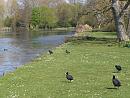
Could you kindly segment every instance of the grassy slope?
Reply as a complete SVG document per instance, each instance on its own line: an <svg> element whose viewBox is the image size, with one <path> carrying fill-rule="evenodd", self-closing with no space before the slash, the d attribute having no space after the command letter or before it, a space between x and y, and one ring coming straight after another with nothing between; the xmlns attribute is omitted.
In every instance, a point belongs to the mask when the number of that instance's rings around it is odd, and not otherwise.
<svg viewBox="0 0 130 98"><path fill-rule="evenodd" d="M49 55L43 56L42 55L41 60L36 60L22 67L17 69L15 72L7 74L3 77L1 77L0 82L0 98L129 98L130 96L129 89L130 91L130 65L129 67L130 61L130 49L128 48L123 48L116 46L109 47L105 44L96 44L96 42L92 44L92 43L87 41L83 41L79 40L81 41L73 41L56 48L53 55ZM111 79L113 74L116 74L121 81L122 82L122 86L118 89L108 89L106 88L111 88L113 87ZM74 77L74 81L71 83L68 82L65 77L65 72L66 72L69 71ZM115 64L119 64L123 65L123 69L122 72L118 73L113 73L115 70L114 66ZM71 51L71 53L66 55L65 50L66 49L67 49Z"/></svg>

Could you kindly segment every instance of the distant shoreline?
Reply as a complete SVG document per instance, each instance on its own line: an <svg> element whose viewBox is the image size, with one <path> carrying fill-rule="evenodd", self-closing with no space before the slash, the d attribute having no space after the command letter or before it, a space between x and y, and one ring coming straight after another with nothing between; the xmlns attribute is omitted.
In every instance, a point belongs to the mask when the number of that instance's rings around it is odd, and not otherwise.
<svg viewBox="0 0 130 98"><path fill-rule="evenodd" d="M3 32L8 32L12 31L11 27L3 27L1 28L0 29L0 33Z"/></svg>

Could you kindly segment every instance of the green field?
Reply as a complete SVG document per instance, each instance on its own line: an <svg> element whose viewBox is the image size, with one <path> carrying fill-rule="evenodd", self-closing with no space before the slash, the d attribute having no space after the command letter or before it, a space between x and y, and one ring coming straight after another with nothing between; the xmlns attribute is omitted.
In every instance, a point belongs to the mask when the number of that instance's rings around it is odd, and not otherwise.
<svg viewBox="0 0 130 98"><path fill-rule="evenodd" d="M98 32L98 34L94 32L90 35L95 37L98 36L98 40L90 40L92 41L84 40L75 40L65 44L61 45L61 46L54 49L54 54L50 55L48 54L44 55L37 59L17 69L14 72L6 74L5 76L0 78L0 98L130 98L130 92L129 94L130 88L130 48L128 48L120 47L110 40L109 38L115 38L115 33ZM121 82L122 86L118 89L113 89L112 78L113 74L114 74L118 77ZM65 74L67 71L73 75L74 79L75 80L71 83L65 79ZM121 72L119 73L112 73L116 71L115 67L114 69L115 64L121 64L123 68ZM66 55L65 51L67 48L71 53ZM105 36L106 40L100 40L100 38L104 37ZM107 45L112 44L111 47Z"/></svg>

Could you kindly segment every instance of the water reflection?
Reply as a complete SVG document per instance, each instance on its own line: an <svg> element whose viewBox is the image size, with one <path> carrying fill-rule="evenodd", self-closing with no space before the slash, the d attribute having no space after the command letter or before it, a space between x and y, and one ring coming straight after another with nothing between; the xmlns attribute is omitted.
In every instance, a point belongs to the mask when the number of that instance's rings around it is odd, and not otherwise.
<svg viewBox="0 0 130 98"><path fill-rule="evenodd" d="M11 71L15 70L15 68L24 64L30 61L36 57L40 55L40 54L45 52L49 50L47 49L53 48L63 43L64 43L65 37L67 36L71 36L75 33L71 32L64 32L46 33L42 32L26 33L22 32L24 33L8 33L0 35L0 68L0 75L1 75L5 72Z"/></svg>

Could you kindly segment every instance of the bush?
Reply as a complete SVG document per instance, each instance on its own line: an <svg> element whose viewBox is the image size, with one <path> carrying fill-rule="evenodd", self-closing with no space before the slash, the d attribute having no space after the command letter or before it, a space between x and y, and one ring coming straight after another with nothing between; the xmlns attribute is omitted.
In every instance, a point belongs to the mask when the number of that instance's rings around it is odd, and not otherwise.
<svg viewBox="0 0 130 98"><path fill-rule="evenodd" d="M115 24L114 23L110 23L108 24L104 27L100 30L102 31L109 32L115 32L116 31Z"/></svg>
<svg viewBox="0 0 130 98"><path fill-rule="evenodd" d="M11 27L12 19L11 18L7 16L4 21L4 26L7 27Z"/></svg>
<svg viewBox="0 0 130 98"><path fill-rule="evenodd" d="M114 23L110 23L104 26L100 26L102 27L100 29L98 28L93 29L92 32L115 32L116 31L115 24Z"/></svg>

